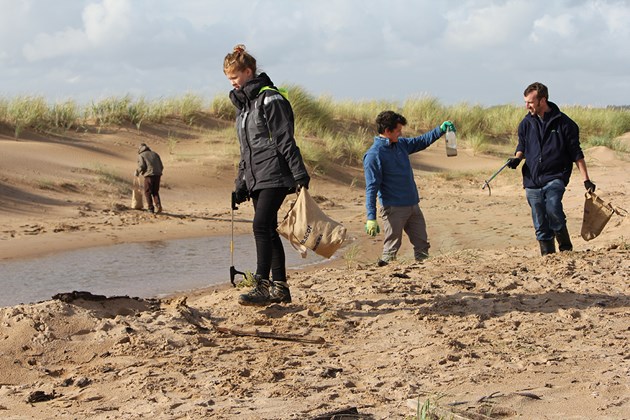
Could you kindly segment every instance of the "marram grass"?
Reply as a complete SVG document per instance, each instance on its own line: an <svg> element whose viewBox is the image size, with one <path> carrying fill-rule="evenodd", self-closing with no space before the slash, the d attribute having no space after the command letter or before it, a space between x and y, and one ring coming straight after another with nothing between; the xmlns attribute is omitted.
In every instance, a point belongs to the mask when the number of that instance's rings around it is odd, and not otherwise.
<svg viewBox="0 0 630 420"><path fill-rule="evenodd" d="M324 171L332 163L347 165L359 165L376 132L374 121L379 112L389 109L403 113L409 122L402 135L411 136L421 134L439 125L445 120L452 120L457 127L458 143L464 147L471 147L476 154L497 154L511 153L517 141L517 126L526 114L524 107L505 105L485 107L463 103L445 107L437 98L426 96L409 98L401 102L372 100L354 101L343 100L337 101L328 96L316 97L299 85L282 86L287 90L295 115L295 137L306 160L312 166ZM208 101L190 92L181 96L149 100L141 97L135 99L128 95L121 97L110 97L81 106L71 100L49 103L42 96L18 96L10 99L0 98L0 127L8 128L17 140L27 130L53 133L68 130L99 130L103 127L131 124L140 130L147 124L162 124L168 119L177 119L194 127L202 116L233 122L236 112L226 93ZM630 109L626 107L597 108L580 106L561 106L562 110L580 125L581 141L584 149L599 144L621 152L626 152L624 144L614 139L622 134L630 131ZM226 137L222 127L221 137Z"/></svg>

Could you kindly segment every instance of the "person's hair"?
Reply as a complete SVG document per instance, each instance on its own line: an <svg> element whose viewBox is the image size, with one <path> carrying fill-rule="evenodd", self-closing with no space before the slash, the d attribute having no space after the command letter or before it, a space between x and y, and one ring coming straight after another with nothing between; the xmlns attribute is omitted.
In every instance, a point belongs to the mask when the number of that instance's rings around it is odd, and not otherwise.
<svg viewBox="0 0 630 420"><path fill-rule="evenodd" d="M528 96L531 92L536 91L537 93L537 99L540 99L545 98L545 100L548 100L548 91L547 87L543 84L539 82L534 82L527 87L524 92L524 96Z"/></svg>
<svg viewBox="0 0 630 420"><path fill-rule="evenodd" d="M243 71L247 69L252 69L254 75L257 70L256 60L253 56L246 51L246 47L242 44L239 44L234 47L232 52L227 54L224 60L224 72L226 75L228 71Z"/></svg>
<svg viewBox="0 0 630 420"><path fill-rule="evenodd" d="M384 111L379 113L376 119L377 130L379 134L383 134L387 128L392 131L396 128L399 123L404 126L408 123L405 117L393 111Z"/></svg>

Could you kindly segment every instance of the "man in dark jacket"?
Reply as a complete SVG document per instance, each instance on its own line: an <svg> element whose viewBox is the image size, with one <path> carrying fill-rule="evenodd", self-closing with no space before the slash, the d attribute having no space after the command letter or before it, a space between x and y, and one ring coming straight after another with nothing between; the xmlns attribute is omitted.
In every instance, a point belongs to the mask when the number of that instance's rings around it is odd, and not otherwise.
<svg viewBox="0 0 630 420"><path fill-rule="evenodd" d="M522 159L526 159L522 168L523 182L527 200L530 206L537 239L540 245L541 256L555 252L555 238L558 242L560 251L569 251L573 249L566 223L566 217L563 210L562 199L572 172L573 163L575 162L582 176L586 190L593 192L596 186L590 181L579 139L579 126L566 115L560 111L557 105L548 101L548 88L541 83L537 82L529 85L524 92L524 102L529 113L518 126L518 143L514 157L508 160L508 167L516 170Z"/></svg>
<svg viewBox="0 0 630 420"><path fill-rule="evenodd" d="M162 213L162 207L159 192L161 176L163 172L163 165L160 156L149 148L145 143L139 145L138 154L138 167L134 175L144 177L144 191L149 213Z"/></svg>

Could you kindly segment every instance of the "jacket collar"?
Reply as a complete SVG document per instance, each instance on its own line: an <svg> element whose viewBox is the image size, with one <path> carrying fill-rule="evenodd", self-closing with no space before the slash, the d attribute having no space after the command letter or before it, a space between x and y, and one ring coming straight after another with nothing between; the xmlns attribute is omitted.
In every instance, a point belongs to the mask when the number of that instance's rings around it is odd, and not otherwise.
<svg viewBox="0 0 630 420"><path fill-rule="evenodd" d="M374 138L375 143L376 143L380 146L385 147L389 147L397 143L398 142L391 142L388 138L378 135Z"/></svg>
<svg viewBox="0 0 630 420"><path fill-rule="evenodd" d="M274 86L273 83L266 73L261 73L261 74L252 79L239 89L234 89L231 91L229 96L233 104L240 110L244 109L245 104L255 99L259 94L261 89L266 86Z"/></svg>
<svg viewBox="0 0 630 420"><path fill-rule="evenodd" d="M545 124L546 123L559 116L561 113L558 106L554 103L552 102L548 102L549 107L549 111L544 114L542 120ZM534 120L538 121L541 119L536 115L532 115L528 113L527 116Z"/></svg>

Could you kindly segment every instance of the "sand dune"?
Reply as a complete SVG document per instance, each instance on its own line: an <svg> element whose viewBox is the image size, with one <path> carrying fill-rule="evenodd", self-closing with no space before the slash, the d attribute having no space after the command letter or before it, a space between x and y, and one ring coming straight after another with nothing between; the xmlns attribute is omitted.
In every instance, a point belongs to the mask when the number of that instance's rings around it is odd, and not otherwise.
<svg viewBox="0 0 630 420"><path fill-rule="evenodd" d="M399 262L382 268L375 265L382 241L364 236L364 194L360 168L331 167L326 174L315 176L310 192L321 197L325 212L348 227L349 239L335 263L289 273L294 303L261 308L241 307L235 301L241 291L225 286L162 299L96 296L65 291L47 301L0 308L0 418L191 418L298 419L331 418L330 414L351 408L365 419L410 418L428 398L435 412L448 418L600 418L630 418L630 221L615 215L599 238L587 243L579 237L585 189L576 175L564 199L574 251L540 258L518 172L507 169L492 182L492 196L480 186L506 159L476 155L464 148L456 158L447 158L441 142L415 156L414 165L430 236L432 257L421 264L411 262L409 244L404 244ZM0 136L0 259L29 258L62 250L117 243L229 233L229 198L234 175L234 149L217 132L182 126L159 126L140 131L130 128L46 137L33 134L16 141L8 131ZM160 153L165 161L163 197L165 214L158 217L128 209L136 146L142 140ZM621 208L630 209L628 157L601 147L586 150L590 172L601 196ZM237 233L250 233L251 204L238 210ZM167 140L167 132L176 132L179 140L174 146Z"/></svg>

